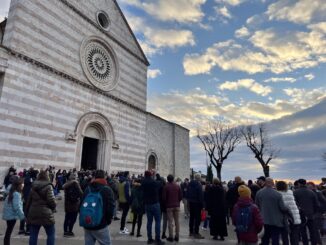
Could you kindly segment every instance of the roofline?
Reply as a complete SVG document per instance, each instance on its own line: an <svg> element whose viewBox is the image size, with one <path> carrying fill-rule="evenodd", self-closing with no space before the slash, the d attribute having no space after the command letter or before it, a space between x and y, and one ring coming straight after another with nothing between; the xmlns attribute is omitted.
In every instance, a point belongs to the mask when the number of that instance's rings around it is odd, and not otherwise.
<svg viewBox="0 0 326 245"><path fill-rule="evenodd" d="M128 22L125 16L116 0L113 0L113 1L116 5L121 15L127 26L129 30L132 35L132 36L141 52L143 56L143 57L147 63L149 67L150 64L146 56L137 39Z"/></svg>
<svg viewBox="0 0 326 245"><path fill-rule="evenodd" d="M167 120L150 112L147 112L148 115L155 117L172 125L177 126L189 132L190 131L187 127L186 129L185 127L175 123Z"/></svg>
<svg viewBox="0 0 326 245"><path fill-rule="evenodd" d="M61 2L81 17L86 21L92 25L105 35L108 37L117 44L143 63L147 66L151 65L150 64L148 60L140 46L138 42L130 28L127 22L126 22L128 27L131 32L132 35L135 40L138 47L139 47L141 51L142 57L137 54L130 49L111 34L101 28L92 20L79 10L67 0L57 0ZM116 4L121 14L121 10L117 4L115 0L112 1ZM123 17L125 21L127 21L126 20L123 14L122 15Z"/></svg>

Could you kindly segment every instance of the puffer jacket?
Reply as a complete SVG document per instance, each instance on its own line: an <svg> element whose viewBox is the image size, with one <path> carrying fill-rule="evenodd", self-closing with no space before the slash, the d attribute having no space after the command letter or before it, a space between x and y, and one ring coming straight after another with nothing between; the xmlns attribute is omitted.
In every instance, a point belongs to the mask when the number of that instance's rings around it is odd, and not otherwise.
<svg viewBox="0 0 326 245"><path fill-rule="evenodd" d="M83 192L77 180L70 180L63 185L65 199L64 202L65 212L77 212L79 211L81 198L83 197ZM68 190L71 190L69 189L74 189L74 191L79 197L75 202L71 202L67 196L68 194Z"/></svg>
<svg viewBox="0 0 326 245"><path fill-rule="evenodd" d="M13 194L13 198L11 203L8 203L8 195L4 203L3 212L3 220L23 220L24 218L23 206L22 201L21 194L18 192L14 192Z"/></svg>
<svg viewBox="0 0 326 245"><path fill-rule="evenodd" d="M55 196L54 198L53 187L49 181L40 181L38 180L33 183L31 191L26 206L27 220L28 224L37 225L50 225L55 224L54 213L56 207Z"/></svg>
<svg viewBox="0 0 326 245"><path fill-rule="evenodd" d="M289 190L285 192L281 191L278 192L281 193L283 200L285 204L289 209L291 213L294 220L294 224L297 225L301 224L301 220L299 210L295 201L293 193L291 190Z"/></svg>

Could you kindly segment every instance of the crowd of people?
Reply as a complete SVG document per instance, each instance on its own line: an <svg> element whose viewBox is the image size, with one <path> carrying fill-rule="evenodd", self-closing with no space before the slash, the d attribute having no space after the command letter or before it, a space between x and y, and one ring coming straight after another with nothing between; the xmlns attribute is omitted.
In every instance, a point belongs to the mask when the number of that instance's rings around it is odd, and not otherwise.
<svg viewBox="0 0 326 245"><path fill-rule="evenodd" d="M200 232L200 228L204 231L208 229L212 239L224 241L228 234L227 226L232 223L239 244L258 244L260 236L262 245L272 244L297 245L300 241L305 245L313 245L322 244L322 238L326 233L326 178L318 185L300 178L292 184L281 181L275 181L271 178L259 177L255 183L250 180L246 183L239 177L225 184L215 177L211 182L203 181L200 174L196 174L191 181L187 178L182 181L169 174L166 179L153 171L145 171L144 175L130 176L128 171L110 175L102 170L86 171L69 170L57 171L51 166L44 170L36 170L32 168L18 173L15 168L11 167L3 183L6 193L3 210L3 219L8 223L4 238L4 245L9 245L11 236L17 220L20 220L19 234L29 235L29 245L37 245L39 229L43 226L47 235L47 245L55 244L55 226L56 198L63 190L65 217L63 229L65 238L74 237L73 229L79 215L79 225L84 228L85 245L91 245L97 243L105 245L111 244L109 226L113 220L120 222L120 234L141 237L141 227L144 214L147 218L146 230L147 234L147 243L162 245L165 240L169 242L178 242L180 238L180 203L183 202L185 219L189 220L189 237L196 239L205 239ZM131 232L126 228L128 213L132 221ZM117 216L119 209L122 217ZM151 233L154 222L154 234Z"/></svg>

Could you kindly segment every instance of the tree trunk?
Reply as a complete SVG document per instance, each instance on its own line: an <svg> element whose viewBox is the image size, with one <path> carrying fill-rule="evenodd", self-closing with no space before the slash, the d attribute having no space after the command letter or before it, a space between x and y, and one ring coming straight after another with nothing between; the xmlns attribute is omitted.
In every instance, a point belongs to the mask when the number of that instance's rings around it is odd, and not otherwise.
<svg viewBox="0 0 326 245"><path fill-rule="evenodd" d="M268 165L264 166L263 165L263 170L265 178L266 177L270 177L270 169Z"/></svg>
<svg viewBox="0 0 326 245"><path fill-rule="evenodd" d="M222 181L221 177L221 173L222 165L217 165L216 170L217 178L221 181Z"/></svg>

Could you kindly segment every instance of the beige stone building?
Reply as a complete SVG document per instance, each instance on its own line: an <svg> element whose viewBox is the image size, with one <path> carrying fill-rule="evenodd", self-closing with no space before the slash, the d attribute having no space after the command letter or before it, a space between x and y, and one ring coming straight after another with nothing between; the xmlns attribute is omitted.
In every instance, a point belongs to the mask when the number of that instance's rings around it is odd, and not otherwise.
<svg viewBox="0 0 326 245"><path fill-rule="evenodd" d="M94 169L99 168L115 172L122 170L128 170L133 173L140 173L149 168L157 169L163 176L171 173L183 178L189 174L189 131L179 125L169 122L146 111L147 95L147 70L149 63L115 0L12 0L7 20L0 25L0 162L1 172L11 165L21 168L27 168L31 166L42 167L54 165L58 168Z"/></svg>

